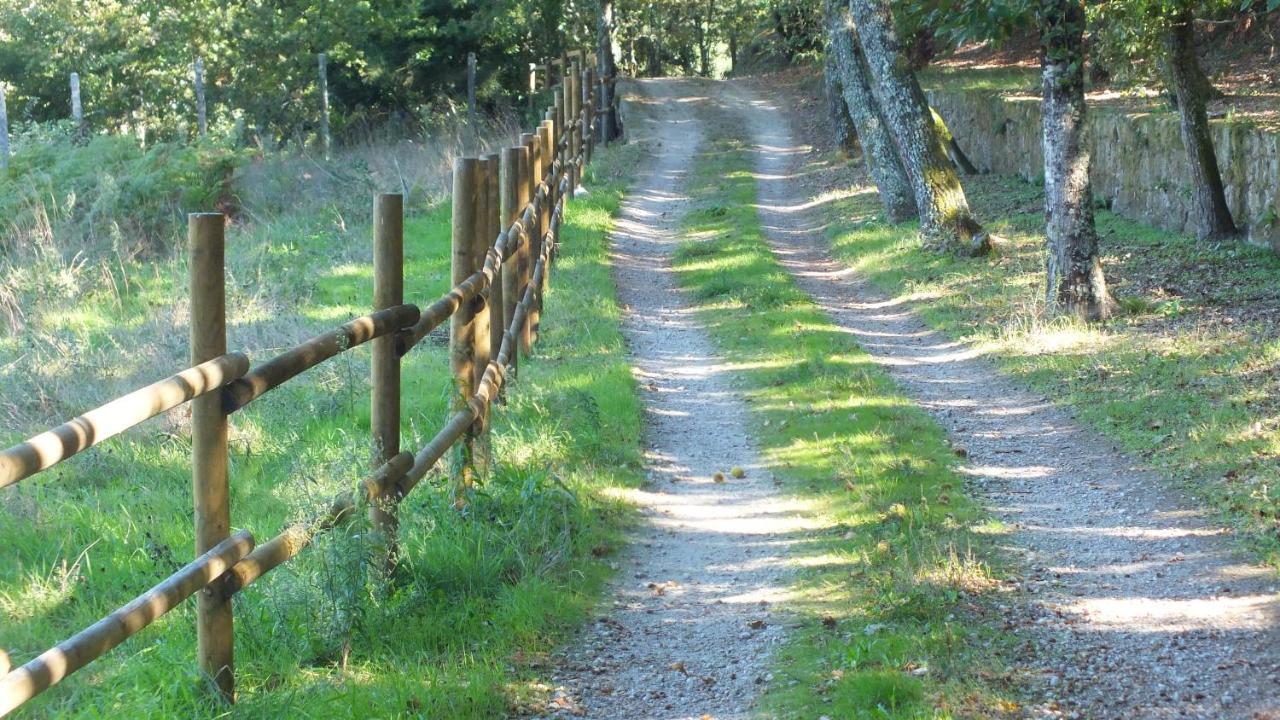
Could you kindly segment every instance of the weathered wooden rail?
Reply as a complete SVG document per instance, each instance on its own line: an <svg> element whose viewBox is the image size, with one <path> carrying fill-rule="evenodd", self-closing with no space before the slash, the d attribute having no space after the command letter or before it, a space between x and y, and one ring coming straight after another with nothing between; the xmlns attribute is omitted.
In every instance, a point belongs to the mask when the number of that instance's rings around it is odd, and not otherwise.
<svg viewBox="0 0 1280 720"><path fill-rule="evenodd" d="M463 504L489 424L490 409L508 377L536 339L545 290L566 208L596 143L597 97L613 97L596 89L613 83L613 77L597 81L586 51L576 51L540 68L561 73L542 124L500 154L457 159L454 167L452 221L452 288L424 310L404 303L403 196L385 193L374 197L374 311L254 366L244 354L226 352L223 215L193 214L189 219L191 314L190 369L126 395L0 453L0 489L19 482L166 411L190 401L196 560L111 614L13 670L0 649L0 712L3 716L134 635L192 595L197 595L198 664L223 701L235 700L231 599L265 574L297 556L316 535L350 520L364 506L393 563L400 502L457 442L464 443L463 460L451 470L456 504ZM373 469L359 486L332 499L307 520L293 524L259 546L249 531L231 533L227 436L230 415L303 372L365 343L371 343ZM416 453L401 451L400 360L446 320L450 321L450 364L455 386L451 414L437 434Z"/></svg>

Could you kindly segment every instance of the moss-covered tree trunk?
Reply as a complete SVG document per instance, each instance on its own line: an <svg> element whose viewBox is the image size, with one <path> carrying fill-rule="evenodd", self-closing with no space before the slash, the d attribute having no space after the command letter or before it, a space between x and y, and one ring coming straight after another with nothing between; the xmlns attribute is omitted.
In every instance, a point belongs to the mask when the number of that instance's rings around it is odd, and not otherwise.
<svg viewBox="0 0 1280 720"><path fill-rule="evenodd" d="M892 136L900 159L911 185L920 217L922 238L927 245L940 249L955 250L974 255L983 254L991 250L991 236L974 217L954 167L937 135L931 111L910 65L904 46L897 32L888 0L851 0L850 6L860 42L869 67L873 93Z"/></svg>
<svg viewBox="0 0 1280 720"><path fill-rule="evenodd" d="M882 117L880 108L871 88L870 75L846 4L840 0L827 0L825 8L828 37L828 58L833 62L842 96L857 134L869 172L878 189L887 219L895 224L916 217L916 205L910 182L900 160L891 135Z"/></svg>
<svg viewBox="0 0 1280 720"><path fill-rule="evenodd" d="M1044 0L1042 4L1042 108L1047 254L1047 301L1050 306L1089 320L1104 320L1110 315L1112 302L1108 293L1098 254L1099 242L1094 223L1093 202L1089 175L1090 157L1085 140L1084 58L1083 35L1085 20L1083 0Z"/></svg>
<svg viewBox="0 0 1280 720"><path fill-rule="evenodd" d="M1228 206L1211 136L1207 113L1208 84L1195 53L1193 17L1188 8L1173 18L1165 37L1166 58L1169 81L1179 109L1181 137L1188 157L1194 202L1195 223L1200 239L1232 237L1237 231Z"/></svg>
<svg viewBox="0 0 1280 720"><path fill-rule="evenodd" d="M824 88L828 109L828 113L833 130L833 138L837 146L846 157L852 157L856 154L858 143L857 132L844 99L834 55L828 50L824 60Z"/></svg>

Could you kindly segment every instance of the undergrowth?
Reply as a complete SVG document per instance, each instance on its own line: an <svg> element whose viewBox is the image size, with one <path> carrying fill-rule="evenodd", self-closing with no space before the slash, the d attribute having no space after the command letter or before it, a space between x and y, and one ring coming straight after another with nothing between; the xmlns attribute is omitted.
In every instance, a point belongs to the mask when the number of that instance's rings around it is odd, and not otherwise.
<svg viewBox="0 0 1280 720"><path fill-rule="evenodd" d="M370 571L364 520L328 535L238 596L235 604L239 701L233 708L207 707L195 662L194 606L190 601L17 712L18 717L494 717L539 700L538 669L558 637L580 620L608 570L607 554L632 514L603 490L640 481L640 414L620 332L603 237L620 200L628 147L601 151L586 180L591 193L571 203L539 343L495 413L494 450L501 463L479 488L466 514L454 511L440 478L430 475L401 508L401 564L389 584ZM181 408L1 493L0 643L19 664L93 622L186 562L192 554L188 416ZM75 292L26 295L39 310L35 327L0 340L0 385L7 405L0 443L14 443L127 387L170 373L185 354L185 258L173 250L144 263L121 263L128 282L78 277ZM359 348L321 366L234 415L231 430L232 523L265 540L369 472L368 348ZM368 221L334 204L330 213L262 218L249 234L231 234L228 248L231 349L248 348L256 361L369 308L372 283ZM450 381L446 348L428 340L404 359L404 447L415 450L435 433L446 416ZM406 223L406 300L424 306L448 287L450 222L448 204L422 210Z"/></svg>
<svg viewBox="0 0 1280 720"><path fill-rule="evenodd" d="M748 154L740 143L721 137L698 156L688 189L694 203L685 221L686 241L675 262L681 282L697 301L698 312L724 356L732 359L735 376L751 408L756 440L771 470L812 512L818 528L796 542L797 580L786 608L794 614L794 627L773 662L773 675L762 700L765 711L778 718L903 718L998 717L1017 712L1016 679L999 660L1010 639L999 631L995 602L1006 588L994 550L995 537L1008 532L969 499L942 430L900 392L884 372L799 289L770 253L754 208L756 190Z"/></svg>

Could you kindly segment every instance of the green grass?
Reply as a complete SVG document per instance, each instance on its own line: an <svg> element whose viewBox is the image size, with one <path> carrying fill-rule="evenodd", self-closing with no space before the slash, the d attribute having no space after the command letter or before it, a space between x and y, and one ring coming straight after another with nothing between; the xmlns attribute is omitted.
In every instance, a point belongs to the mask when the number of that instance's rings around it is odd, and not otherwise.
<svg viewBox="0 0 1280 720"><path fill-rule="evenodd" d="M698 157L689 187L694 203L683 227L688 238L675 262L681 282L698 302L698 312L723 355L733 361L763 457L790 493L808 506L819 527L796 544L797 584L787 609L796 615L788 640L774 659L773 677L763 699L765 711L779 718L938 718L1000 715L1017 709L1012 679L998 657L1010 640L994 627L992 602L1005 588L993 551L994 537L1006 532L968 498L941 428L907 399L865 353L799 290L769 252L753 204L756 200L748 153L735 141L720 138Z"/></svg>
<svg viewBox="0 0 1280 720"><path fill-rule="evenodd" d="M1044 312L1042 189L1005 175L965 178L969 196L982 219L1012 244L995 259L969 259L930 253L919 246L914 225L889 226L882 221L874 189L857 185L828 204L835 254L886 292L911 298L928 324L979 346L1009 372L1072 408L1077 417L1144 461L1179 480L1245 532L1261 555L1272 564L1280 563L1280 509L1271 490L1280 482L1280 345L1276 322L1280 299L1275 283L1280 261L1273 253L1235 243L1212 244L1135 223L1105 210L1097 214L1105 270L1122 312L1106 327L1088 327Z"/></svg>
<svg viewBox="0 0 1280 720"><path fill-rule="evenodd" d="M536 699L538 668L558 637L581 620L609 570L606 555L631 519L631 511L603 491L640 482L640 411L623 344L603 237L621 198L621 170L631 162L624 149L602 152L586 181L593 192L570 207L539 344L495 414L494 445L501 466L481 485L465 516L451 509L442 479L430 475L401 508L401 566L389 586L371 573L364 522L323 537L301 555L238 596L236 606L239 703L230 709L205 706L195 665L194 605L189 602L20 710L18 717L494 717ZM0 493L0 613L0 643L19 664L101 617L189 560L192 545L188 423L177 411ZM176 252L147 266L124 266L131 282L110 291L79 277L76 293L23 296L28 319L41 323L0 343L0 381L8 417L0 442L12 443L119 390L168 374L185 351L183 258ZM369 470L368 351L362 347L339 357L236 414L231 435L233 524L264 541ZM345 217L338 208L321 218L288 216L230 239L231 348L249 347L257 359L367 309L372 295L367 218ZM428 340L404 360L404 447L416 450L445 419L450 380L445 348ZM406 226L407 300L422 305L448 287L449 210L446 205L413 217Z"/></svg>

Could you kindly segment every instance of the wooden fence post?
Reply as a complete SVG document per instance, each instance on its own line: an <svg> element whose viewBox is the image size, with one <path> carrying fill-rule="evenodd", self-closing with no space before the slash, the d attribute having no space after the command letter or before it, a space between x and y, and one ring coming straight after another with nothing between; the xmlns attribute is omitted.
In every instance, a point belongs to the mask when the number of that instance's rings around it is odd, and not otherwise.
<svg viewBox="0 0 1280 720"><path fill-rule="evenodd" d="M201 556L230 535L228 425L220 393L208 393L191 402L192 466L194 508L195 554ZM226 354L224 236L224 217L219 213L190 214L188 231L190 286L190 361L193 366ZM228 702L234 701L233 626L231 599L207 587L199 592L197 602L197 632L199 663L201 670L212 682L221 698Z"/></svg>
<svg viewBox="0 0 1280 720"><path fill-rule="evenodd" d="M528 109L531 113L535 107L535 100L537 92L537 64L532 62L528 64L529 69L528 74Z"/></svg>
<svg viewBox="0 0 1280 720"><path fill-rule="evenodd" d="M566 163L569 156L567 148L561 148L560 144L564 141L565 135L568 130L566 96L567 84L563 83L555 89L554 100L555 123L556 133L554 154L561 162L562 173L566 168ZM557 193L560 191L557 184Z"/></svg>
<svg viewBox="0 0 1280 720"><path fill-rule="evenodd" d="M7 108L4 83L0 83L0 170L7 170L9 163L9 157L10 153Z"/></svg>
<svg viewBox="0 0 1280 720"><path fill-rule="evenodd" d="M543 120L538 129L542 150L542 162L539 183L551 171L555 158L552 149L554 145L554 123L550 120ZM547 235L555 208L555 178L548 178L547 183L547 192L538 228L539 248L543 242L548 242ZM535 339L539 328L541 311L544 307L544 294L550 283L551 268L549 262L544 269L542 285L538 289L534 329ZM552 255L548 251L548 259Z"/></svg>
<svg viewBox="0 0 1280 720"><path fill-rule="evenodd" d="M71 105L72 118L75 128L76 137L82 137L85 129L84 125L83 108L81 100L80 79L78 72L71 72L70 77Z"/></svg>
<svg viewBox="0 0 1280 720"><path fill-rule="evenodd" d="M467 56L467 92L468 114L468 123L473 129L473 133L477 117L476 98L476 82L477 60L476 56L474 52L469 52Z"/></svg>
<svg viewBox="0 0 1280 720"><path fill-rule="evenodd" d="M494 236L490 234L491 218L496 216L496 208L491 207L489 188L490 175L498 171L496 165L491 165L489 157L485 156L477 160L476 200L474 228L471 248L472 272L482 271L489 248L493 245ZM473 372L471 389L473 393L479 388L492 356L491 343L491 305L486 294L479 294L474 300L474 311L472 341ZM474 463L483 474L490 466L490 453L487 434L489 412L487 406L484 412L471 427L468 434Z"/></svg>
<svg viewBox="0 0 1280 720"><path fill-rule="evenodd" d="M330 159L331 153L330 108L327 75L327 57L326 53L319 53L318 58L318 75L321 99L321 105L322 115L321 119L323 148L325 159Z"/></svg>
<svg viewBox="0 0 1280 720"><path fill-rule="evenodd" d="M202 58L198 57L194 60L193 71L194 90L196 99L197 121L198 133L200 137L205 137L207 133L207 110L204 80L204 68Z"/></svg>
<svg viewBox="0 0 1280 720"><path fill-rule="evenodd" d="M536 184L533 178L533 159L535 136L530 133L521 133L520 138L521 145L518 210L522 215L532 197L532 191ZM519 262L518 268L519 290L518 301L523 299L530 282L534 258L533 254L538 218L535 210L531 225L525 229L527 241L521 244L518 256ZM531 352L532 342L530 330L529 314L526 312L524 321L519 328L514 329L521 353L527 356Z"/></svg>
<svg viewBox="0 0 1280 720"><path fill-rule="evenodd" d="M510 147L503 150L501 161L500 201L502 226L509 229L514 221L519 218L521 207L519 200L522 190L520 170L523 147ZM507 243L507 261L503 264L502 275L503 327L517 337L517 329L512 327L516 305L519 301L519 259L522 245L518 233L509 233ZM518 369L519 344L512 349L509 360L513 376Z"/></svg>
<svg viewBox="0 0 1280 720"><path fill-rule="evenodd" d="M589 164L593 153L594 135L592 131L592 125L595 115L593 99L594 95L593 70L589 67L585 67L582 72L581 102L582 106L582 114L584 119L582 136L584 165Z"/></svg>
<svg viewBox="0 0 1280 720"><path fill-rule="evenodd" d="M501 156L497 152L484 156L489 170L486 179L485 189L486 201L485 205L488 245L493 245L504 227L506 221L501 202ZM490 309L489 325L491 359L495 359L500 351L505 327L504 319L505 307L503 291L503 266L500 266L489 288L488 305Z"/></svg>
<svg viewBox="0 0 1280 720"><path fill-rule="evenodd" d="M461 284L475 271L474 255L482 178L478 160L474 158L458 158L454 160L452 198L451 277L453 286ZM455 389L452 395L451 407L454 412L465 408L475 393L475 302L462 303L450 319L449 354ZM469 434L459 448L451 468L455 506L460 509L466 505L467 493L474 480L473 445Z"/></svg>
<svg viewBox="0 0 1280 720"><path fill-rule="evenodd" d="M378 468L400 452L401 394L401 364L393 334L373 339L371 346L371 398L372 466ZM373 199L373 272L374 276L373 303L375 311L403 304L403 194L378 194ZM396 510L397 497L392 492L371 498L369 513L370 522L386 547L388 563L394 562L396 536L398 525ZM388 483L387 487L394 487L397 483Z"/></svg>
<svg viewBox="0 0 1280 720"><path fill-rule="evenodd" d="M540 131L522 136L527 139L524 143L529 150L528 192L530 200L535 200L545 171L542 137ZM544 203L535 203L535 209L530 230L529 263L530 281L539 256L542 251L542 234L541 230L547 211ZM526 316L526 322L522 338L527 342L526 353L536 342L540 316L538 296L541 288L534 288L534 302Z"/></svg>

